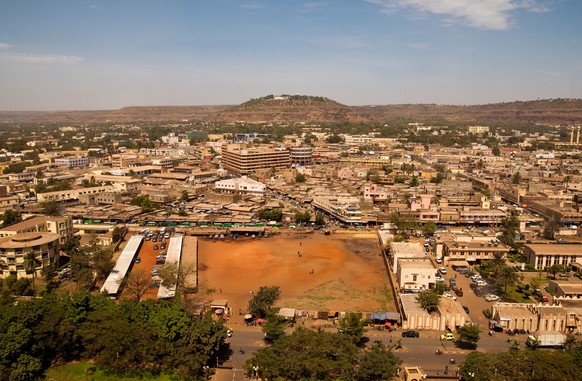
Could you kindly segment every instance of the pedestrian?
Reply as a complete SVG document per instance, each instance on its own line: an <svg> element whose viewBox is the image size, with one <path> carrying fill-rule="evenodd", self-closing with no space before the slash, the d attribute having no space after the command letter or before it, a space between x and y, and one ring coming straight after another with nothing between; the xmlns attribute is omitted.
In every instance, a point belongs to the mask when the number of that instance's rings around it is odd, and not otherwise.
<svg viewBox="0 0 582 381"><path fill-rule="evenodd" d="M222 293L222 288L221 289L220 287L219 292Z"/></svg>

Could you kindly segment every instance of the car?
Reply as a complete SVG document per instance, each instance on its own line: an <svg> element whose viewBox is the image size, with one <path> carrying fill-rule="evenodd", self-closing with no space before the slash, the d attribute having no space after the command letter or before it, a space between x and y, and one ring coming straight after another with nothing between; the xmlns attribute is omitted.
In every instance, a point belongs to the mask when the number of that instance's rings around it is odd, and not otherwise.
<svg viewBox="0 0 582 381"><path fill-rule="evenodd" d="M157 242L158 241L158 237L157 236L153 236L152 241L153 242Z"/></svg>
<svg viewBox="0 0 582 381"><path fill-rule="evenodd" d="M462 306L462 307L466 314L469 314L469 308L466 306Z"/></svg>
<svg viewBox="0 0 582 381"><path fill-rule="evenodd" d="M486 282L482 280L477 280L475 283L476 285L480 287L485 286L487 286L487 282Z"/></svg>
<svg viewBox="0 0 582 381"><path fill-rule="evenodd" d="M482 280L482 279L481 275L477 274L473 274L475 275L471 275L470 278L470 279L474 281L481 280Z"/></svg>
<svg viewBox="0 0 582 381"><path fill-rule="evenodd" d="M439 270L440 273L444 275L445 273L446 275L447 271L445 267L440 267Z"/></svg>
<svg viewBox="0 0 582 381"><path fill-rule="evenodd" d="M450 341L455 340L454 335L450 332L448 332L444 334L441 334L440 339L442 341Z"/></svg>
<svg viewBox="0 0 582 381"><path fill-rule="evenodd" d="M141 258L140 257L136 257L134 261L136 263L140 263L141 262Z"/></svg>
<svg viewBox="0 0 582 381"><path fill-rule="evenodd" d="M153 283L152 281L149 285L149 288L160 288L160 283L155 281Z"/></svg>
<svg viewBox="0 0 582 381"><path fill-rule="evenodd" d="M406 331L403 331L402 333L402 337L406 337L419 338L419 332L414 330L410 330Z"/></svg>
<svg viewBox="0 0 582 381"><path fill-rule="evenodd" d="M567 240L563 238L559 238L558 241L560 243L566 243L567 241Z"/></svg>
<svg viewBox="0 0 582 381"><path fill-rule="evenodd" d="M161 243L160 246L161 249L165 249L166 247L166 242L165 241Z"/></svg>
<svg viewBox="0 0 582 381"><path fill-rule="evenodd" d="M498 301L500 299L499 296L498 296L494 294L489 294L485 296L485 300L490 302L494 301Z"/></svg>
<svg viewBox="0 0 582 381"><path fill-rule="evenodd" d="M455 290L455 294L459 297L462 297L463 296L463 292L462 288L458 288Z"/></svg>
<svg viewBox="0 0 582 381"><path fill-rule="evenodd" d="M458 298L456 296L449 293L445 293L447 294L443 294L443 297L455 300Z"/></svg>
<svg viewBox="0 0 582 381"><path fill-rule="evenodd" d="M549 297L544 295L543 295L541 296L540 296L539 300L542 302L547 302L545 303L549 302Z"/></svg>
<svg viewBox="0 0 582 381"><path fill-rule="evenodd" d="M164 256L167 255L167 251L165 250L161 251L159 254L160 256Z"/></svg>
<svg viewBox="0 0 582 381"><path fill-rule="evenodd" d="M438 257L440 258L436 258L435 261L438 265L439 264L443 263L443 262L442 258Z"/></svg>
<svg viewBox="0 0 582 381"><path fill-rule="evenodd" d="M562 273L558 275L561 277L564 278L568 278L572 275L569 273Z"/></svg>
<svg viewBox="0 0 582 381"><path fill-rule="evenodd" d="M154 250L158 250L159 248L158 244L155 244L153 247Z"/></svg>

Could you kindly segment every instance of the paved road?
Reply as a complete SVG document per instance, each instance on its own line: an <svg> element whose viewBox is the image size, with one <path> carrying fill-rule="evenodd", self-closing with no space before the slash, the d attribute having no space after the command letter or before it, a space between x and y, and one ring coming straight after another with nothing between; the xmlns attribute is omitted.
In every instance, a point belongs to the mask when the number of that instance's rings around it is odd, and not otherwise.
<svg viewBox="0 0 582 381"><path fill-rule="evenodd" d="M432 375L443 374L446 367L451 376L471 351L457 348L453 342L440 342L440 332L434 331L420 331L420 338L401 338L401 330L393 332L369 330L366 335L369 345L378 339L388 346L400 339L404 348L394 353L402 359L405 365L414 366L421 366L424 372ZM232 350L231 359L222 365L230 369L218 369L212 379L216 381L241 381L246 380L244 372L244 364L246 360L250 359L255 351L264 346L263 335L260 327L248 327L239 325L235 330L233 336L227 340ZM496 353L508 350L510 345L506 340L509 336L495 332L493 336L489 336L486 330L482 332L477 351ZM512 336L521 343L523 348L525 341L526 335ZM435 355L436 347L443 351L443 355ZM239 352L240 348L244 349L244 355ZM455 360L455 364L450 364L451 358Z"/></svg>

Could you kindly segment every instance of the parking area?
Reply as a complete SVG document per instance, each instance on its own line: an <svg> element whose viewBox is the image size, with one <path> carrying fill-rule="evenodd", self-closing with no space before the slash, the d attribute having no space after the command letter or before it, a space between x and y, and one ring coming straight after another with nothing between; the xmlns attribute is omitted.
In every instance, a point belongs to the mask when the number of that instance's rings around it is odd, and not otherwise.
<svg viewBox="0 0 582 381"><path fill-rule="evenodd" d="M142 300L151 299L157 299L157 295L160 283L160 278L156 276L156 269L162 267L165 261L165 257L162 253L166 252L167 246L172 233L161 233L160 230L148 230L142 233L145 237L131 269L131 272L140 271L151 277L150 286L149 288L142 298ZM124 297L124 292L123 290L121 297Z"/></svg>

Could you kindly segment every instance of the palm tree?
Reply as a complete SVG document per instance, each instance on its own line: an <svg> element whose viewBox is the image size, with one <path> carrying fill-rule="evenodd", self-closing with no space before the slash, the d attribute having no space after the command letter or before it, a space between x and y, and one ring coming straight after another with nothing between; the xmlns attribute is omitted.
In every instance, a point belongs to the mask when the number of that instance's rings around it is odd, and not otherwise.
<svg viewBox="0 0 582 381"><path fill-rule="evenodd" d="M32 279L33 293L35 297L36 295L35 282L36 272L36 268L42 264L41 260L37 259L38 252L34 251L29 251L31 252L26 253L24 258L24 262L23 264L25 269L27 273L32 272Z"/></svg>
<svg viewBox="0 0 582 381"><path fill-rule="evenodd" d="M516 273L513 267L509 266L504 266L501 270L497 277L498 281L504 284L504 294L507 294L507 287L516 283L518 278Z"/></svg>
<svg viewBox="0 0 582 381"><path fill-rule="evenodd" d="M506 259L504 253L500 252L494 252L492 258L489 262L489 266L492 272L495 277L502 271L504 267L508 267L506 265Z"/></svg>

